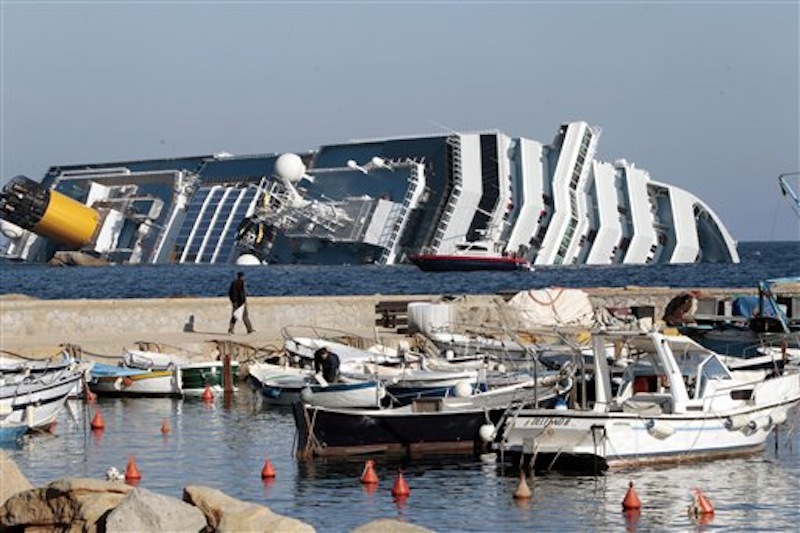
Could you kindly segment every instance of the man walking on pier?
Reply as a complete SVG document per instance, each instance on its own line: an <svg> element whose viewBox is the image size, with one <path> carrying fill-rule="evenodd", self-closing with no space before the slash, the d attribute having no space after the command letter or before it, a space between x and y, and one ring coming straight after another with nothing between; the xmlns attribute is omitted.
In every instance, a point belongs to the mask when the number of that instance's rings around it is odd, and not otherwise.
<svg viewBox="0 0 800 533"><path fill-rule="evenodd" d="M230 285L229 290L229 296L232 306L232 311L228 331L229 335L234 333L234 327L238 318L243 321L248 334L255 332L254 331L248 315L246 300L247 299L244 275L244 272L238 272L237 277Z"/></svg>

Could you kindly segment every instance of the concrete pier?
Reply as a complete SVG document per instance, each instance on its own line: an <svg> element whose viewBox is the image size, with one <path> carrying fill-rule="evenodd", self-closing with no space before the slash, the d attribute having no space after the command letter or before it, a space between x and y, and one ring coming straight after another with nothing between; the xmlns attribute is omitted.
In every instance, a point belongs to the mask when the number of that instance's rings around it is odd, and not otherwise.
<svg viewBox="0 0 800 533"><path fill-rule="evenodd" d="M0 314L2 321L0 350L35 357L48 357L58 353L61 345L67 343L79 345L88 353L119 356L124 348L135 348L137 341L154 342L187 350L202 358L211 354L214 346L207 341L218 339L239 341L257 347L271 346L280 347L282 343L281 331L284 327L307 326L337 329L365 337L379 337L383 339L394 331L376 327L375 305L379 302L392 301L437 300L438 295L387 295L310 297L252 297L248 299L249 314L256 332L246 336L243 324L238 324L235 335L227 335L230 306L227 298L193 298L65 300L39 300L17 295L5 295L0 298ZM660 318L669 300L686 289L641 287L585 289L595 307L653 306L656 319ZM472 295L455 301L459 316L468 317L481 308L481 318L491 317L491 307L501 305L503 295ZM738 295L755 293L754 289L705 289L701 290L701 299L718 300Z"/></svg>

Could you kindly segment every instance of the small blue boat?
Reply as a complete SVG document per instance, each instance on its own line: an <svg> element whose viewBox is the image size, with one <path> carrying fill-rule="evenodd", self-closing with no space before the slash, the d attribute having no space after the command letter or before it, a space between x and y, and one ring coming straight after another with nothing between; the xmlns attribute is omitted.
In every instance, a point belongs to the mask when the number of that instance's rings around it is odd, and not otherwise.
<svg viewBox="0 0 800 533"><path fill-rule="evenodd" d="M0 446L16 443L21 436L26 433L29 428L27 424L19 422L4 420L0 422Z"/></svg>

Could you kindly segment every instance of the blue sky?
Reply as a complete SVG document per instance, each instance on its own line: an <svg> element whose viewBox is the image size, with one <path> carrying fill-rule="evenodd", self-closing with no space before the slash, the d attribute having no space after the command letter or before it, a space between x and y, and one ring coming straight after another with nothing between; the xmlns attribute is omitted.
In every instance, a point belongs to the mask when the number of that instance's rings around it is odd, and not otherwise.
<svg viewBox="0 0 800 533"><path fill-rule="evenodd" d="M495 128L512 135L550 142L562 121L583 120L602 128L598 157L609 162L622 157L649 171L653 179L685 188L704 200L721 217L737 240L800 240L800 222L779 190L777 175L800 170L800 10L798 1L775 2L143 2L0 1L1 108L0 181L21 173L39 180L49 165L188 155L225 151L241 154L306 150L348 139Z"/></svg>

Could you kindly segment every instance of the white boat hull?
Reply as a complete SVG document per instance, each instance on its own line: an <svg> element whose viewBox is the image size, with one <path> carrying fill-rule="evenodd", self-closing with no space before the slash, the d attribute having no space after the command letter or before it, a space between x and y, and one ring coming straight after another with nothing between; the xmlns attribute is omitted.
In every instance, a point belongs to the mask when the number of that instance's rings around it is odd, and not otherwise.
<svg viewBox="0 0 800 533"><path fill-rule="evenodd" d="M734 409L674 414L650 414L645 410L638 412L601 412L568 410L524 410L508 424L500 448L503 452L535 456L536 464L547 468L572 461L576 464L593 465L599 470L626 466L705 459L748 453L761 449L772 430L787 419L788 411L800 402L800 374L791 374L768 380L756 386L753 403Z"/></svg>
<svg viewBox="0 0 800 533"><path fill-rule="evenodd" d="M54 422L64 406L67 399L79 384L82 377L82 372L78 370L61 370L50 373L45 373L38 376L32 381L28 379L17 383L9 382L0 386L0 412L5 414L5 421L11 423L22 423L32 428L39 428L47 426Z"/></svg>
<svg viewBox="0 0 800 533"><path fill-rule="evenodd" d="M134 375L122 376L106 376L93 379L89 386L94 393L114 396L182 396L182 389L180 373L177 369L166 371L152 371Z"/></svg>
<svg viewBox="0 0 800 533"><path fill-rule="evenodd" d="M301 401L314 406L332 408L378 408L386 394L386 390L381 383L374 381L359 383L341 383L324 386L317 385L304 388L300 393Z"/></svg>

